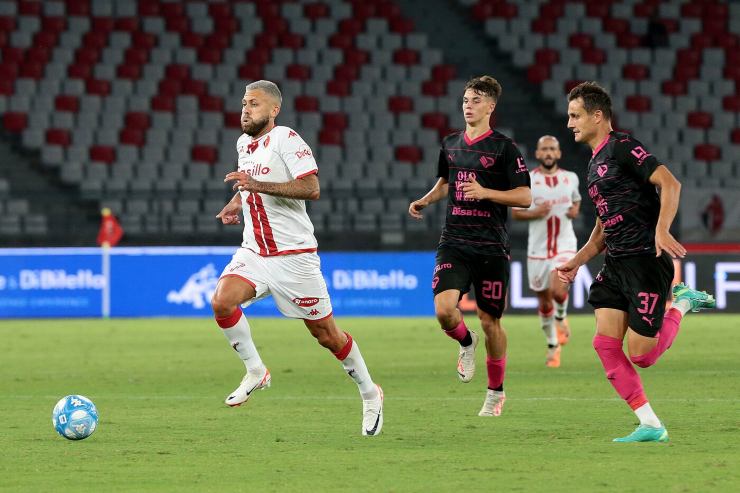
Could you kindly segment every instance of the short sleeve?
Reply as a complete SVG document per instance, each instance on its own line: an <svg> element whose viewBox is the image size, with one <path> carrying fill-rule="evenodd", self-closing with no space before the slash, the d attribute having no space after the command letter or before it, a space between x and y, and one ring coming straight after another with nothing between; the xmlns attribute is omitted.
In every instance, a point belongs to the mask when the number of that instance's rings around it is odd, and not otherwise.
<svg viewBox="0 0 740 493"><path fill-rule="evenodd" d="M439 156L438 160L437 177L442 178L449 181L449 163L447 158L447 154L444 149L445 148L440 148Z"/></svg>
<svg viewBox="0 0 740 493"><path fill-rule="evenodd" d="M660 164L656 158L646 150L644 146L639 141L629 138L618 141L615 145L614 150L614 156L618 165L626 172L636 177L640 183L646 183L654 171Z"/></svg>
<svg viewBox="0 0 740 493"><path fill-rule="evenodd" d="M571 200L573 203L580 202L582 199L579 190L579 179L577 173L570 173L570 178L572 181L572 187Z"/></svg>
<svg viewBox="0 0 740 493"><path fill-rule="evenodd" d="M292 178L297 179L308 175L318 173L318 168L312 150L301 137L298 133L291 129L286 127L285 132L282 136L278 152L285 163Z"/></svg>
<svg viewBox="0 0 740 493"><path fill-rule="evenodd" d="M531 183L530 174L525 161L517 147L510 141L505 145L507 146L504 154L505 158L505 164L509 181L509 189L513 189L524 186L531 187Z"/></svg>

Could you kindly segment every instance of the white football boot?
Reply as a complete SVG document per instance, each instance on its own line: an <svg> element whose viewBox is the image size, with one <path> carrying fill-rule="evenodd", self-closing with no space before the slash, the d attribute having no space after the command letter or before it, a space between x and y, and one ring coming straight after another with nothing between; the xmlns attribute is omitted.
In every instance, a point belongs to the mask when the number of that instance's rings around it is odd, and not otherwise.
<svg viewBox="0 0 740 493"><path fill-rule="evenodd" d="M247 401L255 390L264 389L270 387L271 383L271 376L269 371L265 366L262 371L255 373L247 373L243 378L240 384L225 400L225 404L232 407L239 406Z"/></svg>
<svg viewBox="0 0 740 493"><path fill-rule="evenodd" d="M474 331L470 330L472 342L470 346L460 346L457 368L457 372L459 377L462 382L467 383L471 381L475 373L475 350L477 346L479 338Z"/></svg>
<svg viewBox="0 0 740 493"><path fill-rule="evenodd" d="M483 417L500 416L502 412L502 409L506 399L505 393L502 391L496 391L488 389L485 401L478 415Z"/></svg>
<svg viewBox="0 0 740 493"><path fill-rule="evenodd" d="M362 434L364 436L375 436L380 434L383 424L383 403L384 397L382 389L379 385L376 384L378 395L377 399L363 400L363 411Z"/></svg>

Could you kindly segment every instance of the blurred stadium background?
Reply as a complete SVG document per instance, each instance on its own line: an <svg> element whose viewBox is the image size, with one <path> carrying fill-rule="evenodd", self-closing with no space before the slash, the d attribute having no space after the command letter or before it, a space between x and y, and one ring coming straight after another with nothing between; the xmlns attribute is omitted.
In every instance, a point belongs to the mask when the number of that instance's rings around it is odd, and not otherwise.
<svg viewBox="0 0 740 493"><path fill-rule="evenodd" d="M4 247L53 246L94 246L103 206L112 209L125 231L121 245L238 245L241 228L224 228L214 217L230 194L221 178L236 165L235 142L240 133L239 103L246 82L262 78L277 82L285 100L277 122L296 128L313 148L320 168L322 198L308 205L322 251L433 250L438 238L444 207L434 206L422 222L409 219L406 206L433 185L440 136L461 127L460 97L465 79L485 73L497 77L505 89L495 116L497 127L517 141L531 168L537 137L551 133L561 140L564 167L583 175L589 152L574 143L566 128L566 92L581 80L597 80L611 92L616 112L616 127L633 133L683 181L682 205L674 229L683 242L698 244L690 252L737 254L740 237L740 50L740 3L705 0L564 1L464 0L173 1L161 0L1 0L0 9L0 244ZM575 227L581 241L587 239L595 214L587 198ZM523 259L527 225L511 222L515 258Z"/></svg>

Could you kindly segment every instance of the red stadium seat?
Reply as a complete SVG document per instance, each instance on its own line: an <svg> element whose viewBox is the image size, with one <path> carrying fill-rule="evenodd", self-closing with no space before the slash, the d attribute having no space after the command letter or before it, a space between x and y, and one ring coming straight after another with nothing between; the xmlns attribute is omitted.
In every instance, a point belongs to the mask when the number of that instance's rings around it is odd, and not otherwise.
<svg viewBox="0 0 740 493"><path fill-rule="evenodd" d="M55 99L55 106L56 110L61 111L66 111L75 113L79 111L79 100L76 96L70 95L58 95Z"/></svg>
<svg viewBox="0 0 740 493"><path fill-rule="evenodd" d="M111 90L111 83L107 80L89 78L86 81L86 90L88 94L96 95L105 96L109 95Z"/></svg>
<svg viewBox="0 0 740 493"><path fill-rule="evenodd" d="M721 150L718 146L711 144L699 144L694 149L694 156L697 160L704 161L716 161L721 159Z"/></svg>
<svg viewBox="0 0 740 493"><path fill-rule="evenodd" d="M332 96L345 97L351 94L351 86L349 81L343 80L333 80L327 82L326 89L328 94Z"/></svg>
<svg viewBox="0 0 740 493"><path fill-rule="evenodd" d="M527 70L527 80L533 84L540 84L549 79L550 77L550 65L539 64L530 66Z"/></svg>
<svg viewBox="0 0 740 493"><path fill-rule="evenodd" d="M137 65L121 64L123 65L119 65L116 72L118 77L122 79L137 80L141 78L142 71L141 66Z"/></svg>
<svg viewBox="0 0 740 493"><path fill-rule="evenodd" d="M445 81L435 80L433 79L422 83L422 94L433 97L439 97L443 96L447 94L447 84ZM407 111L412 111L410 110L404 110Z"/></svg>
<svg viewBox="0 0 740 493"><path fill-rule="evenodd" d="M225 127L230 128L241 128L241 112L224 112L224 123Z"/></svg>
<svg viewBox="0 0 740 493"><path fill-rule="evenodd" d="M64 147L68 147L71 143L71 135L69 130L63 129L54 128L46 130L46 141L48 144L61 146Z"/></svg>
<svg viewBox="0 0 740 493"><path fill-rule="evenodd" d="M740 112L740 96L736 95L732 95L730 96L725 96L723 99L723 108L728 111L735 112Z"/></svg>
<svg viewBox="0 0 740 493"><path fill-rule="evenodd" d="M699 111L690 112L687 116L687 123L689 127L693 128L710 129L713 125L713 118L711 114L707 112Z"/></svg>
<svg viewBox="0 0 740 493"><path fill-rule="evenodd" d="M624 65L622 74L625 79L634 80L644 80L649 78L649 70L647 66L640 64L632 63L634 64L630 64Z"/></svg>
<svg viewBox="0 0 740 493"><path fill-rule="evenodd" d="M395 156L396 160L403 162L417 163L421 161L423 157L422 151L419 147L413 146L400 146L395 149Z"/></svg>
<svg viewBox="0 0 740 493"><path fill-rule="evenodd" d="M190 69L188 65L182 64L171 64L166 67L165 71L165 75L168 79L181 80L190 79Z"/></svg>
<svg viewBox="0 0 740 493"><path fill-rule="evenodd" d="M308 65L298 64L291 64L286 67L286 77L290 79L304 81L311 79L311 69Z"/></svg>
<svg viewBox="0 0 740 493"><path fill-rule="evenodd" d="M191 156L194 161L204 162L206 163L213 164L217 161L218 157L217 151L214 147L205 145L197 145L192 147Z"/></svg>
<svg viewBox="0 0 740 493"><path fill-rule="evenodd" d="M447 82L448 81L454 79L457 73L457 70L455 66L450 64L440 64L432 67L432 78L438 80Z"/></svg>
<svg viewBox="0 0 740 493"><path fill-rule="evenodd" d="M583 63L598 65L604 64L606 61L606 55L604 51L598 48L587 48L582 51L581 58Z"/></svg>
<svg viewBox="0 0 740 493"><path fill-rule="evenodd" d="M425 113L422 117L422 126L426 128L430 128L437 129L447 128L449 123L449 118L445 113L435 112L433 113Z"/></svg>
<svg viewBox="0 0 740 493"><path fill-rule="evenodd" d="M329 16L330 12L329 8L326 4L318 2L308 4L304 5L303 13L305 17L313 21L321 18L325 18Z"/></svg>
<svg viewBox="0 0 740 493"><path fill-rule="evenodd" d="M306 95L296 97L294 102L295 110L299 112L314 112L319 111L319 102L318 98L311 96L304 96Z"/></svg>
<svg viewBox="0 0 740 493"><path fill-rule="evenodd" d="M132 145L138 147L144 146L145 142L145 132L139 129L133 128L125 128L120 131L119 136L119 143L127 145Z"/></svg>
<svg viewBox="0 0 740 493"><path fill-rule="evenodd" d="M332 112L328 113L324 113L322 117L322 123L324 128L343 131L349 126L348 118L346 114L338 112Z"/></svg>
<svg viewBox="0 0 740 493"><path fill-rule="evenodd" d="M389 27L390 31L397 34L404 35L413 32L415 28L413 20L401 17L396 17L391 19L389 23Z"/></svg>
<svg viewBox="0 0 740 493"><path fill-rule="evenodd" d="M633 112L647 112L651 110L651 101L648 97L640 95L634 95L626 97L626 109Z"/></svg>
<svg viewBox="0 0 740 493"><path fill-rule="evenodd" d="M144 112L128 112L125 117L125 123L126 127L139 130L145 130L149 128L151 123L150 117L148 113Z"/></svg>
<svg viewBox="0 0 740 493"><path fill-rule="evenodd" d="M594 46L592 37L590 35L583 33L574 33L569 38L569 46L573 48L584 50L590 48Z"/></svg>
<svg viewBox="0 0 740 493"><path fill-rule="evenodd" d="M152 98L151 102L151 106L152 110L157 111L173 112L175 109L175 100L173 96L165 95L157 95Z"/></svg>
<svg viewBox="0 0 740 493"><path fill-rule="evenodd" d="M343 145L343 136L341 131L333 129L329 129L325 128L319 132L319 143L322 145L334 145L339 146Z"/></svg>
<svg viewBox="0 0 740 493"><path fill-rule="evenodd" d="M661 86L663 94L671 96L687 95L687 85L685 81L675 80L668 80L663 82L662 86Z"/></svg>
<svg viewBox="0 0 740 493"><path fill-rule="evenodd" d="M406 48L402 48L395 51L393 55L393 61L395 64L408 66L411 65L415 65L419 63L420 59L419 53L415 50L410 49Z"/></svg>
<svg viewBox="0 0 740 493"><path fill-rule="evenodd" d="M222 98L217 96L213 96L206 94L204 94L199 97L199 106L201 111L222 112L224 104Z"/></svg>
<svg viewBox="0 0 740 493"><path fill-rule="evenodd" d="M115 147L107 146L95 145L90 148L89 154L91 161L95 161L110 164L114 162L116 157Z"/></svg>
<svg viewBox="0 0 740 493"><path fill-rule="evenodd" d="M27 126L28 122L28 118L26 113L18 112L6 112L3 116L3 124L4 128L8 131L17 133L23 131Z"/></svg>
<svg viewBox="0 0 740 493"><path fill-rule="evenodd" d="M557 26L555 21L551 18L539 17L541 18L533 19L531 27L532 31L539 34L554 34L557 30Z"/></svg>
<svg viewBox="0 0 740 493"><path fill-rule="evenodd" d="M557 50L549 48L539 48L535 53L535 63L539 65L552 65L558 63L560 58ZM548 73L546 78L549 78L549 73Z"/></svg>
<svg viewBox="0 0 740 493"><path fill-rule="evenodd" d="M735 144L740 144L740 128L736 128L732 130L730 138L731 142Z"/></svg>

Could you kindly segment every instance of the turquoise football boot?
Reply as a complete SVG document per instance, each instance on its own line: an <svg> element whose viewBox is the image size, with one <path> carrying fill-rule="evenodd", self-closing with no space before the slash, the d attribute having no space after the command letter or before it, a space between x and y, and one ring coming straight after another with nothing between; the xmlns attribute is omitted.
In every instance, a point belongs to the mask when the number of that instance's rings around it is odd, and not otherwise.
<svg viewBox="0 0 740 493"><path fill-rule="evenodd" d="M716 302L713 296L703 291L694 290L683 283L680 283L674 286L672 291L674 303L680 300L685 300L689 303L691 312L698 312L704 309L716 308Z"/></svg>
<svg viewBox="0 0 740 493"><path fill-rule="evenodd" d="M639 425L630 435L623 437L613 439L614 442L669 442L668 432L664 426L657 428L645 425Z"/></svg>

